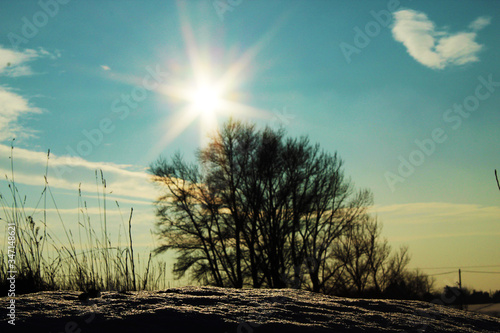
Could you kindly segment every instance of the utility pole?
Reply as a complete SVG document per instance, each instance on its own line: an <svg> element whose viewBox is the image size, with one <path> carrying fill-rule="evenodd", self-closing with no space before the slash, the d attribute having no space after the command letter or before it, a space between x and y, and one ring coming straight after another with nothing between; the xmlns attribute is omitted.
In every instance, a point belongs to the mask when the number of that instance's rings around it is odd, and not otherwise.
<svg viewBox="0 0 500 333"><path fill-rule="evenodd" d="M463 301L464 297L462 289L461 273L461 269L458 270L459 276L459 280L458 285L459 283L459 288L460 296L459 294L460 300L460 309L463 310Z"/></svg>

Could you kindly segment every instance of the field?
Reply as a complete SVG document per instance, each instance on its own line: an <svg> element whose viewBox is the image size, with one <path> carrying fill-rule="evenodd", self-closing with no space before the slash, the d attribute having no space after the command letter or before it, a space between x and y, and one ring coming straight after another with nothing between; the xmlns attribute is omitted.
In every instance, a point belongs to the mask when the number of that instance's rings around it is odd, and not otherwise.
<svg viewBox="0 0 500 333"><path fill-rule="evenodd" d="M492 316L499 317L500 319L500 303L492 303L488 304L478 304L468 305L468 310Z"/></svg>

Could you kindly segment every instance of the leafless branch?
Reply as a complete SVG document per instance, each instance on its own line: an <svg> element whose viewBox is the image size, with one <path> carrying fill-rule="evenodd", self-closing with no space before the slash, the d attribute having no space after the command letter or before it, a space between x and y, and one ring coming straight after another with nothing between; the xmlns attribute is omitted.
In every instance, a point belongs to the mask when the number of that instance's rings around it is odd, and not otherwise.
<svg viewBox="0 0 500 333"><path fill-rule="evenodd" d="M495 176L497 184L497 185L500 191L500 184L497 173L497 171L495 168Z"/></svg>

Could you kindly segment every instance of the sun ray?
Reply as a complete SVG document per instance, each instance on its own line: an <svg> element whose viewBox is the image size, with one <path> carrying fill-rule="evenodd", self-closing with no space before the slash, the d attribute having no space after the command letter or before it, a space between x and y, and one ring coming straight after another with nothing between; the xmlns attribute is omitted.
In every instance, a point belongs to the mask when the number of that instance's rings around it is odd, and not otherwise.
<svg viewBox="0 0 500 333"><path fill-rule="evenodd" d="M181 110L177 111L175 116L170 117L165 133L153 149L154 154L162 150L198 119L200 120L200 130L202 145L207 133L212 132L217 128L217 115L250 117L264 119L269 119L273 116L269 111L263 110L244 104L235 97L234 91L242 81L246 72L250 70L257 56L272 40L289 17L286 13L279 18L271 29L266 32L261 38L245 52L224 72L218 75L215 70L215 64L206 53L202 55L202 51L208 52L198 44L191 24L186 12L184 3L179 2L178 6L181 29L186 49L187 56L193 77L191 83L181 82L171 82L167 85L162 86L159 91L173 101L187 104Z"/></svg>

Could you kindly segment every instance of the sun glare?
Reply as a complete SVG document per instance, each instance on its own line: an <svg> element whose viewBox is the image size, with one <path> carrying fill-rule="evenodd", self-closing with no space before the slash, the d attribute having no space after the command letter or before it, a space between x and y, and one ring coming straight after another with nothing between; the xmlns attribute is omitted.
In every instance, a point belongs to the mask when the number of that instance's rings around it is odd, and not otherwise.
<svg viewBox="0 0 500 333"><path fill-rule="evenodd" d="M203 113L213 113L217 111L217 109L221 107L221 99L220 92L215 88L213 84L205 83L198 86L194 91L191 97L191 101L192 105L198 112Z"/></svg>
<svg viewBox="0 0 500 333"><path fill-rule="evenodd" d="M168 83L162 85L159 91L170 98L175 104L180 102L184 105L158 126L159 130L165 132L155 146L150 149L150 155L154 157L183 132L195 121L199 120L200 126L201 146L205 145L207 136L218 128L218 118L230 116L246 118L245 117L268 119L272 119L273 115L269 111L260 109L249 105L244 102L247 97L244 93L238 91L243 80L247 79L247 75L252 72L253 63L257 55L270 41L281 25L280 21L253 45L230 64L224 68L219 65L216 59L210 57L210 46L196 40L189 18L185 13L183 5L180 1L180 25L187 52L188 65L192 70L185 69L188 73L192 71L191 80L180 75L177 81L170 79Z"/></svg>

